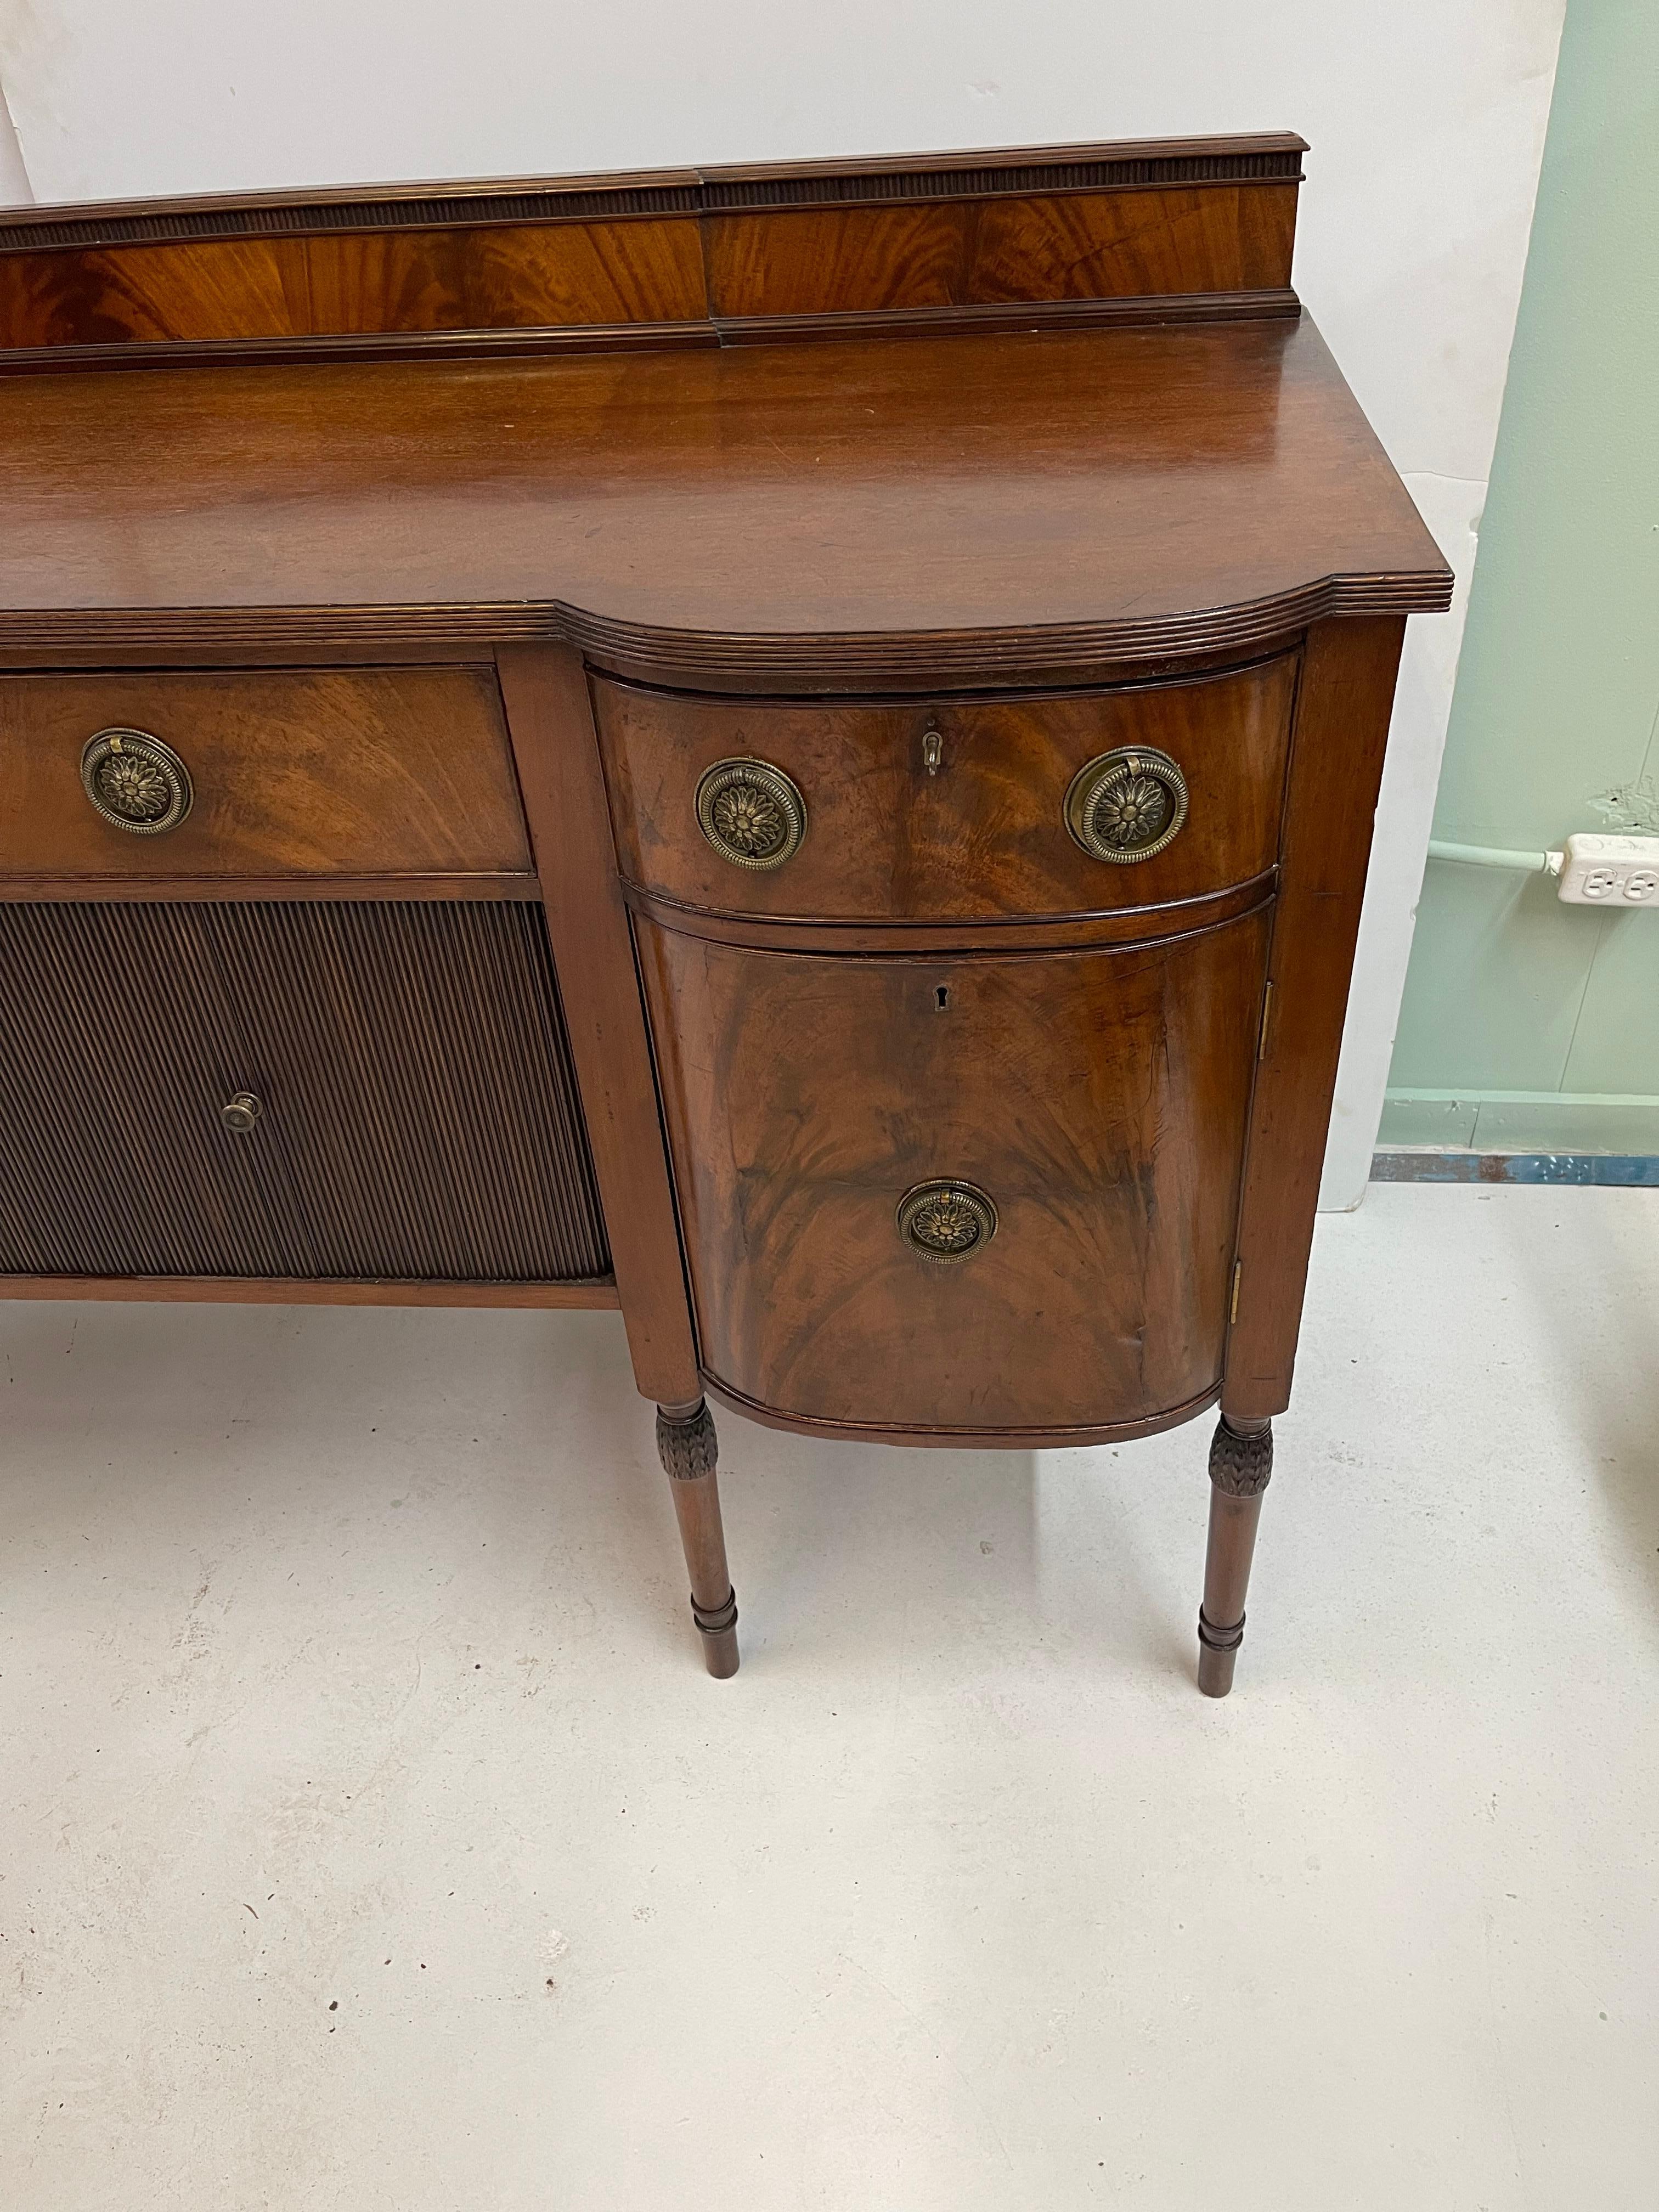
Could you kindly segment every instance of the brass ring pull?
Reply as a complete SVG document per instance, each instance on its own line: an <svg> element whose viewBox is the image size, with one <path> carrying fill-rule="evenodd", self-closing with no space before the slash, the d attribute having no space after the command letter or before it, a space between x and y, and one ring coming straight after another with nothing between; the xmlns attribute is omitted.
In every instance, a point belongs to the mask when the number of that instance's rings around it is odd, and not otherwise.
<svg viewBox="0 0 1659 2212"><path fill-rule="evenodd" d="M1181 768L1167 753L1152 748L1122 748L1096 757L1078 771L1067 791L1064 805L1065 824L1076 842L1091 856L1111 863L1129 864L1150 859L1167 848L1184 825L1188 811L1188 788Z"/></svg>
<svg viewBox="0 0 1659 2212"><path fill-rule="evenodd" d="M901 1237L918 1255L936 1265L956 1265L981 1253L997 1231L998 1212L989 1194L977 1186L957 1178L932 1179L914 1187L900 1200L895 1218Z"/></svg>
<svg viewBox="0 0 1659 2212"><path fill-rule="evenodd" d="M220 1120L226 1130L235 1134L247 1134L254 1129L262 1112L261 1103L257 1097L246 1091L238 1091L220 1109Z"/></svg>
<svg viewBox="0 0 1659 2212"><path fill-rule="evenodd" d="M792 778L771 763L754 757L732 757L717 762L703 774L696 789L696 809L698 823L708 842L722 859L745 870L762 871L779 867L793 856L803 841L807 825L805 798Z"/></svg>
<svg viewBox="0 0 1659 2212"><path fill-rule="evenodd" d="M194 790L185 764L168 745L151 734L133 729L114 727L98 732L83 747L80 775L88 798L100 818L113 827L136 835L154 836L175 829L191 811Z"/></svg>

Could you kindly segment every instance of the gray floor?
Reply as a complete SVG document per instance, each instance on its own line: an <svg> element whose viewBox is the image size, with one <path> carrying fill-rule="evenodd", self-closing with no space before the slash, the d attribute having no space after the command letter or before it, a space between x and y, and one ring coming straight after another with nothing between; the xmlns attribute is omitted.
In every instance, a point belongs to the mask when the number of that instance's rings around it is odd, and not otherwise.
<svg viewBox="0 0 1659 2212"><path fill-rule="evenodd" d="M4 1448L0 1495L0 2200L10 2212L1060 2212L1091 2204L1241 2212L1650 2212L1659 2132L1659 1192L1399 1187L1321 1226L1296 1408L1283 1422L1237 1693L1212 1705L1191 1686L1207 1424L1131 1449L1032 1457L820 1447L724 1419L727 1522L744 1610L744 1672L727 1686L703 1677L685 1620L671 1510L614 1316L0 1306Z"/></svg>

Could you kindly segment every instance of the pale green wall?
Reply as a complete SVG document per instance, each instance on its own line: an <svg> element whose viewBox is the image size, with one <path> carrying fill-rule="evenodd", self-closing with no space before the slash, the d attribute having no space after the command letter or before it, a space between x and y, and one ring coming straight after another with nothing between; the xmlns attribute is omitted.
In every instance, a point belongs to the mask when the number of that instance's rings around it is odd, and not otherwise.
<svg viewBox="0 0 1659 2212"><path fill-rule="evenodd" d="M1508 848L1555 847L1572 830L1659 828L1659 0L1569 0L1534 228L1436 815L1437 837ZM1430 860L1421 902L1381 1141L1659 1152L1659 912L1618 915L1561 906L1549 881Z"/></svg>

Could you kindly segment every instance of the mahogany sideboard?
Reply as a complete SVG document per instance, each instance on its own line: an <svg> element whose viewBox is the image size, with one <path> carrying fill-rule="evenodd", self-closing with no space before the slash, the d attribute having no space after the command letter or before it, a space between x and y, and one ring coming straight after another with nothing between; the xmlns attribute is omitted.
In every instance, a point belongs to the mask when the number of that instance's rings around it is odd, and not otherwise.
<svg viewBox="0 0 1659 2212"><path fill-rule="evenodd" d="M1211 1695L1231 1686L1274 1417L1287 1405L1325 1133L1405 618L1448 605L1451 577L1291 285L1302 140L1274 136L14 210L0 216L4 531L0 544L1 1295L619 1307L675 1499L709 1671L738 1663L707 1391L758 1421L831 1437L1031 1447L1141 1437L1218 1406L1198 1680Z"/></svg>

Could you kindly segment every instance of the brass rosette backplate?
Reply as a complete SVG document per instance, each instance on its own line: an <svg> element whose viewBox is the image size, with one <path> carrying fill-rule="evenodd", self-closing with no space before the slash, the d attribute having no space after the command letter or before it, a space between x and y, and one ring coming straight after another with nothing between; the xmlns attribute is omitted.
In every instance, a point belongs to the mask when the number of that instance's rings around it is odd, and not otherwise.
<svg viewBox="0 0 1659 2212"><path fill-rule="evenodd" d="M109 825L134 835L155 836L174 829L190 814L194 791L187 768L171 747L149 732L112 726L94 734L82 750L81 776L85 793L98 815Z"/></svg>
<svg viewBox="0 0 1659 2212"><path fill-rule="evenodd" d="M1144 861L1165 850L1182 828L1188 813L1188 788L1182 769L1168 754L1152 748L1121 748L1093 758L1077 772L1066 793L1063 812L1066 827L1075 842L1094 858L1120 865Z"/></svg>
<svg viewBox="0 0 1659 2212"><path fill-rule="evenodd" d="M921 1257L936 1265L960 1264L983 1250L997 1231L998 1212L989 1194L978 1186L958 1178L939 1178L920 1183L905 1193L896 1207L896 1222L901 1238Z"/></svg>
<svg viewBox="0 0 1659 2212"><path fill-rule="evenodd" d="M722 759L706 770L696 786L696 809L699 826L708 843L724 860L747 870L765 871L782 866L798 851L806 830L806 805L799 787L786 772L761 759L748 757Z"/></svg>

